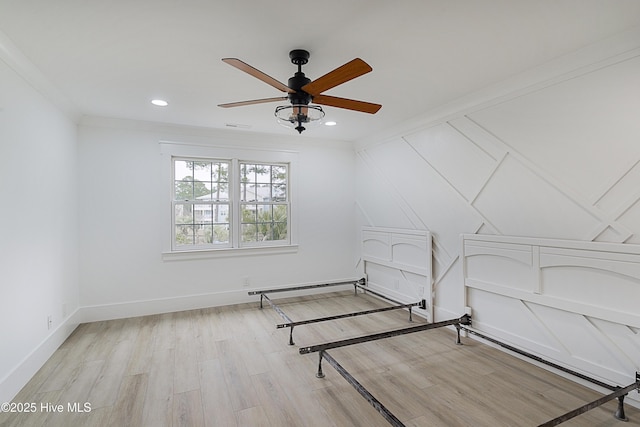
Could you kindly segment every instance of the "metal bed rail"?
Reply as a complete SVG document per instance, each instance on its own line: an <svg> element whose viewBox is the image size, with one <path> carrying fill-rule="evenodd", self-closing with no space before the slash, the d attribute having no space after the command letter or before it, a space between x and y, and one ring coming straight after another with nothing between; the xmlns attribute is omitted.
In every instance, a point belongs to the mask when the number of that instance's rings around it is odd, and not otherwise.
<svg viewBox="0 0 640 427"><path fill-rule="evenodd" d="M263 290L249 291L247 295L263 295L269 293L287 292L292 291L304 290L343 285L348 285L363 284L366 282L364 278L347 281L334 282L330 283L316 284L305 285L282 288L278 288Z"/></svg>
<svg viewBox="0 0 640 427"><path fill-rule="evenodd" d="M293 330L295 326L305 325L310 324L376 313L407 308L409 312L409 322L413 321L412 314L412 308L417 307L422 309L426 309L426 300L422 300L414 303L401 303L384 295L367 288L365 277L356 281L340 282L321 284L307 285L267 290L251 291L248 295L261 295L260 308L263 309L263 301L266 300L269 304L283 319L286 323L276 324L277 329L286 328L290 328L289 335L289 344L294 346L293 335ZM353 285L355 295L359 289L397 305L392 306L335 315L298 321L291 320L287 314L274 302L267 295L268 293L304 290L339 285Z"/></svg>
<svg viewBox="0 0 640 427"><path fill-rule="evenodd" d="M404 427L404 424L336 361L327 351L329 349L342 347L397 336L454 325L458 331L458 334L456 343L460 344L460 325L471 325L471 318L467 313L459 318L435 323L426 324L379 333L348 339L311 346L299 348L300 354L306 354L315 352L319 352L318 370L315 376L322 379L325 375L322 370L322 359L326 360L344 379L351 384L358 393L362 396L394 427Z"/></svg>
<svg viewBox="0 0 640 427"><path fill-rule="evenodd" d="M404 328L352 338L305 347L299 349L300 354L306 354L310 353L362 343L377 340L413 333L448 326L463 325L467 325L471 324L471 315L465 314L459 318L432 323L427 323L415 326Z"/></svg>
<svg viewBox="0 0 640 427"><path fill-rule="evenodd" d="M558 425L592 409L594 409L613 399L618 399L618 407L614 415L618 419L622 421L629 421L625 414L623 404L624 398L630 391L635 390L640 391L640 373L636 373L636 381L628 386L621 388L611 393L564 414L538 426L539 427L549 427Z"/></svg>
<svg viewBox="0 0 640 427"><path fill-rule="evenodd" d="M592 409L594 409L613 399L618 399L618 405L613 417L623 421L628 421L624 409L624 397L631 391L635 389L640 392L640 373L636 372L636 382L625 387L614 386L552 362L530 353L485 335L472 329L461 327L464 331L518 354L526 357L581 379L592 383L613 392L564 414L538 426L539 427L549 427L558 425Z"/></svg>
<svg viewBox="0 0 640 427"><path fill-rule="evenodd" d="M320 352L320 360L325 359L348 383L352 385L357 392L362 396L394 427L404 427L404 424L388 409L377 399L363 386L344 368L331 356L324 350Z"/></svg>

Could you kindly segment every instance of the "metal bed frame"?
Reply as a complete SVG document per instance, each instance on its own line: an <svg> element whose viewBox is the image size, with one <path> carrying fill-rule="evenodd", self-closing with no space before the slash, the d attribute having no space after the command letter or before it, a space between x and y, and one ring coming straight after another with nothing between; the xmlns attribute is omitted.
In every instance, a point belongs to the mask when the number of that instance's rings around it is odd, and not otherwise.
<svg viewBox="0 0 640 427"><path fill-rule="evenodd" d="M549 427L558 425L592 409L594 409L613 399L618 399L618 405L613 417L623 421L628 421L624 411L624 397L631 391L636 390L640 392L640 372L636 372L635 377L635 382L625 387L613 386L588 376L564 367L507 344L468 328L461 328L465 331L482 339L502 347L510 351L529 358L538 362L574 376L611 391L611 393L577 408L540 425L537 427Z"/></svg>
<svg viewBox="0 0 640 427"><path fill-rule="evenodd" d="M618 399L618 406L614 416L621 421L629 421L624 412L624 396L634 390L640 391L640 372L635 373L635 382L625 387L613 386L543 359L539 357L487 336L466 327L471 325L471 315L465 314L459 318L400 329L332 342L299 348L300 354L319 353L318 370L316 374L317 379L325 376L322 370L322 359L326 360L350 384L394 427L404 427L403 423L363 386L327 352L327 350L401 335L449 326L455 326L457 332L456 343L461 345L460 334L461 330L521 355L532 359L612 391L611 393L564 414L540 425L537 427L549 427L558 425L590 410L600 406L613 399Z"/></svg>
<svg viewBox="0 0 640 427"><path fill-rule="evenodd" d="M433 323L429 323L407 328L400 329L353 338L306 347L299 348L300 354L306 354L315 352L319 352L318 370L316 374L316 378L323 378L325 375L322 370L322 359L326 360L349 383L393 426L398 427L404 427L403 423L362 385L326 351L330 349L397 336L453 325L457 327L457 338L456 343L461 345L460 336L460 332L461 324L468 325L471 323L471 317L466 314L459 318Z"/></svg>
<svg viewBox="0 0 640 427"><path fill-rule="evenodd" d="M263 309L263 301L266 300L273 309L284 319L286 323L276 324L277 329L286 328L290 328L289 339L289 345L295 345L293 338L293 331L294 327L304 325L345 318L407 308L409 312L409 321L413 321L412 314L412 307L418 307L422 309L426 309L426 299L413 303L401 303L386 296L370 289L366 285L366 278L362 278L357 280L297 286L291 287L252 291L248 292L249 295L260 295L260 309ZM298 321L294 321L266 294L314 289L341 285L353 285L355 295L358 295L358 289L378 297L394 304L393 306L385 307L318 318L309 319Z"/></svg>

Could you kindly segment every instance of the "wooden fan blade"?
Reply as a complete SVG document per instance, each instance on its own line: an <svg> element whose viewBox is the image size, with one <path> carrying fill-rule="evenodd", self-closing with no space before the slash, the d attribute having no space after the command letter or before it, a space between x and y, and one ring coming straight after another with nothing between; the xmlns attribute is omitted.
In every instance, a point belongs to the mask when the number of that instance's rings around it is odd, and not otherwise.
<svg viewBox="0 0 640 427"><path fill-rule="evenodd" d="M258 104L265 103L280 101L287 100L289 97L276 97L272 98L267 98L261 99L236 102L221 104L218 105L219 107L226 108L242 106Z"/></svg>
<svg viewBox="0 0 640 427"><path fill-rule="evenodd" d="M294 93L295 91L291 89L286 85L271 77L259 70L240 60L236 58L223 58L222 61L232 66L253 76L279 90L283 92Z"/></svg>
<svg viewBox="0 0 640 427"><path fill-rule="evenodd" d="M352 110L363 112L371 114L375 114L383 105L361 101L330 96L324 95L318 95L313 97L313 102L318 104Z"/></svg>
<svg viewBox="0 0 640 427"><path fill-rule="evenodd" d="M302 87L302 90L312 95L317 95L329 89L372 71L372 68L360 58L356 58Z"/></svg>

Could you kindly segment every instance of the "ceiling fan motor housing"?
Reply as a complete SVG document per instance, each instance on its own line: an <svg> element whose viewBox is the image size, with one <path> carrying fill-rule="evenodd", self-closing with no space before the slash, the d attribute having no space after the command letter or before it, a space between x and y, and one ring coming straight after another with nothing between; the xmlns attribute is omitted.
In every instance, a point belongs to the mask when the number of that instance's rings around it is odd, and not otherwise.
<svg viewBox="0 0 640 427"><path fill-rule="evenodd" d="M292 104L301 105L299 104L308 105L311 101L312 96L300 89L307 84L312 81L301 72L296 72L295 75L288 80L288 87L296 91L293 93L289 93L288 97Z"/></svg>
<svg viewBox="0 0 640 427"><path fill-rule="evenodd" d="M300 49L290 51L289 56L292 63L298 66L298 71L288 81L288 87L294 90L296 93L289 93L288 98L293 105L307 105L312 101L312 96L301 89L304 86L310 83L311 81L302 71L302 65L307 64L310 56L308 51Z"/></svg>

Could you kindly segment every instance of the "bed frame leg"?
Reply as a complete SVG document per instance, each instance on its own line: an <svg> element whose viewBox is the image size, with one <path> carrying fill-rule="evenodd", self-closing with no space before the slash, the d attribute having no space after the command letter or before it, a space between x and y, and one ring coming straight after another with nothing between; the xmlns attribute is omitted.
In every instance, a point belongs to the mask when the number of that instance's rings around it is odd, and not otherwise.
<svg viewBox="0 0 640 427"><path fill-rule="evenodd" d="M625 395L624 395L617 397L618 401L618 406L616 411L614 415L616 419L623 421L627 421L629 420L626 416L624 410L624 399Z"/></svg>
<svg viewBox="0 0 640 427"><path fill-rule="evenodd" d="M463 343L461 341L460 334L461 328L460 324L455 324L456 329L457 333L456 341L456 345L463 345Z"/></svg>
<svg viewBox="0 0 640 427"><path fill-rule="evenodd" d="M293 326L290 326L289 343L291 346L295 345L294 341L293 340Z"/></svg>
<svg viewBox="0 0 640 427"><path fill-rule="evenodd" d="M316 378L324 378L325 376L325 375L322 370L322 362L324 351L320 351L319 354L318 370L316 374Z"/></svg>
<svg viewBox="0 0 640 427"><path fill-rule="evenodd" d="M413 322L412 315L412 307L410 307L412 306L408 307L409 315L409 322Z"/></svg>
<svg viewBox="0 0 640 427"><path fill-rule="evenodd" d="M354 293L357 297L358 293L358 286L366 286L366 280L364 277L360 279L355 283L354 284ZM367 292L363 288L362 292L365 293Z"/></svg>
<svg viewBox="0 0 640 427"><path fill-rule="evenodd" d="M263 309L263 301L264 295L262 294L260 294L260 309Z"/></svg>

